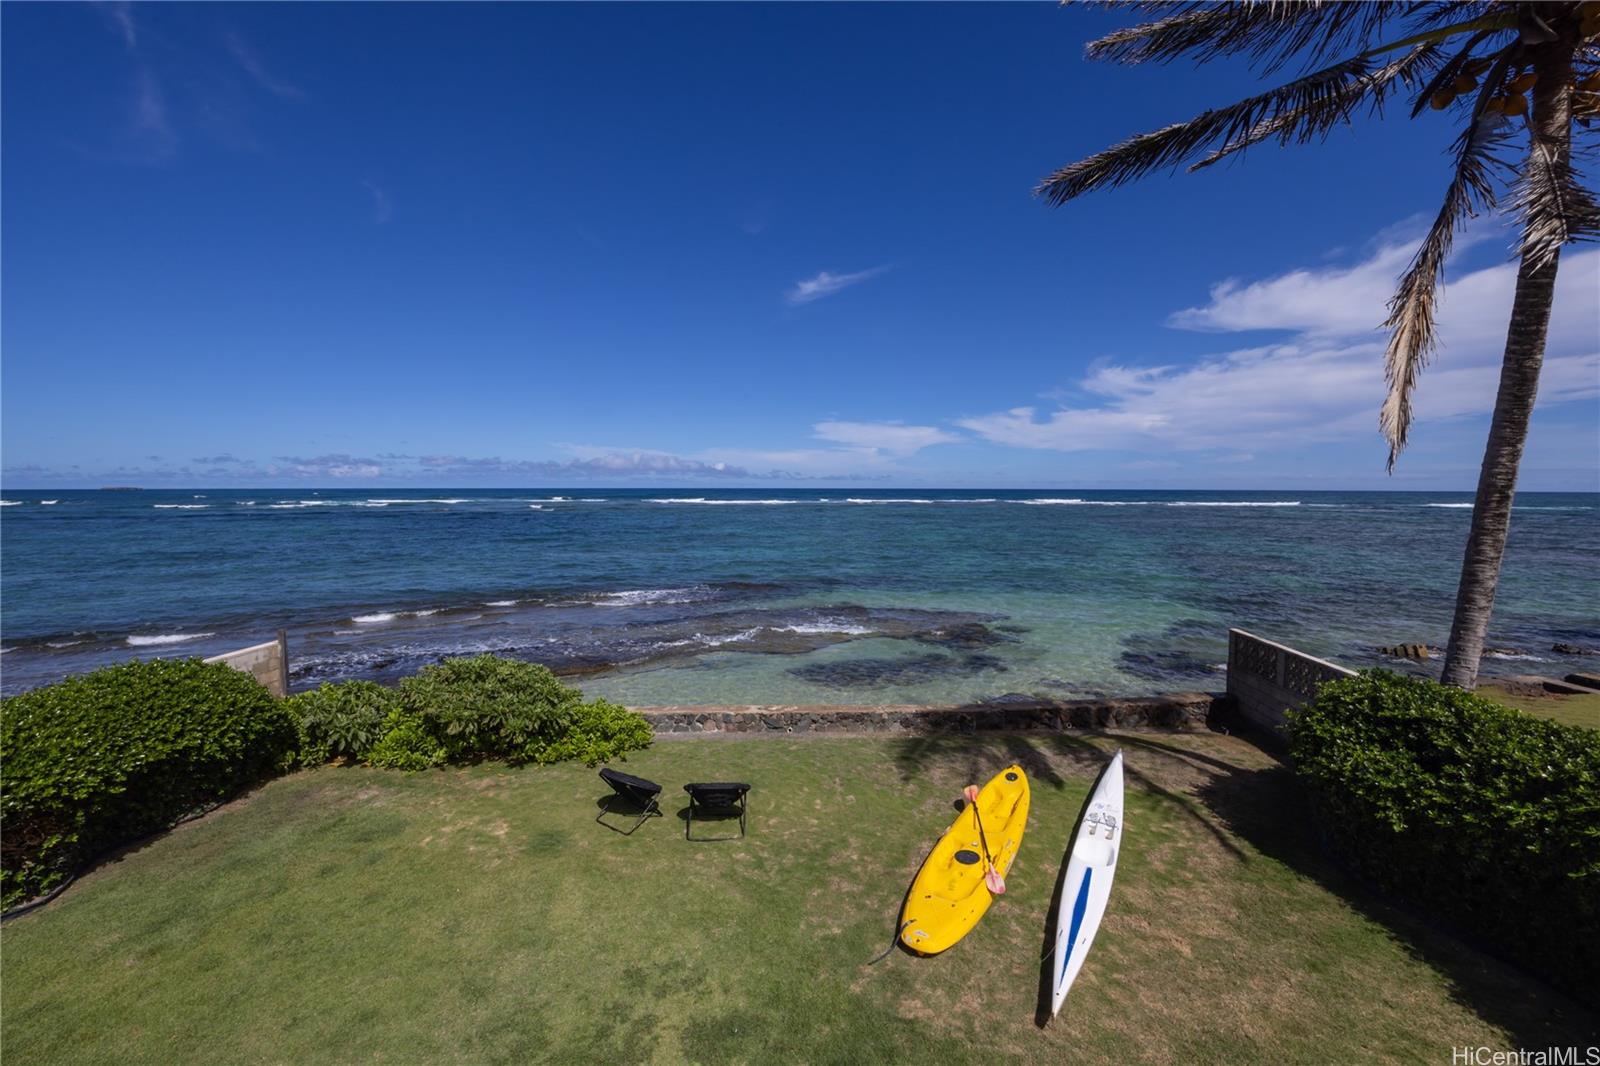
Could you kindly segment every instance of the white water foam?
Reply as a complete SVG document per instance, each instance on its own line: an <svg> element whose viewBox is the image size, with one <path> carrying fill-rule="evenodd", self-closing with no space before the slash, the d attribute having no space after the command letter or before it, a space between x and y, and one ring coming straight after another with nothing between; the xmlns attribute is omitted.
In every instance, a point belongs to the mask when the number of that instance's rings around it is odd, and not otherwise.
<svg viewBox="0 0 1600 1066"><path fill-rule="evenodd" d="M538 503L531 503L528 505L529 509L542 510L543 506Z"/></svg>
<svg viewBox="0 0 1600 1066"><path fill-rule="evenodd" d="M26 501L0 500L0 506L16 506L20 505Z"/></svg>
<svg viewBox="0 0 1600 1066"><path fill-rule="evenodd" d="M55 499L42 499L38 502L42 505L54 505L58 504L59 500Z"/></svg>
<svg viewBox="0 0 1600 1066"><path fill-rule="evenodd" d="M156 509L169 509L190 510L207 509L211 506L207 504L156 504L152 506Z"/></svg>
<svg viewBox="0 0 1600 1066"><path fill-rule="evenodd" d="M370 498L364 502L371 504L456 504L474 501L467 498L436 498L422 499L400 498Z"/></svg>
<svg viewBox="0 0 1600 1066"><path fill-rule="evenodd" d="M696 598L695 593L699 590L690 588L640 590L626 590L602 594L591 602L598 606L629 606L649 604L671 604L691 602Z"/></svg>
<svg viewBox="0 0 1600 1066"><path fill-rule="evenodd" d="M516 605L519 601L512 599L485 602L484 606L489 607L510 607Z"/></svg>
<svg viewBox="0 0 1600 1066"><path fill-rule="evenodd" d="M1467 503L1432 503L1424 504L1423 506L1434 508L1461 509L1469 509L1474 508L1475 504L1469 502Z"/></svg>
<svg viewBox="0 0 1600 1066"><path fill-rule="evenodd" d="M762 627L758 626L725 636L709 637L703 634L695 633L694 641L709 647L716 647L728 644L752 639L760 633Z"/></svg>
<svg viewBox="0 0 1600 1066"><path fill-rule="evenodd" d="M425 609L409 612L412 617L427 617L439 613L440 608L434 608L430 609Z"/></svg>
<svg viewBox="0 0 1600 1066"><path fill-rule="evenodd" d="M789 499L772 499L750 500L738 499L728 500L701 498L650 498L646 502L664 504L736 505L774 505L797 504L807 501Z"/></svg>
<svg viewBox="0 0 1600 1066"><path fill-rule="evenodd" d="M1301 506L1300 501L1169 501L1164 505L1175 507L1292 507Z"/></svg>
<svg viewBox="0 0 1600 1066"><path fill-rule="evenodd" d="M156 646L176 644L211 637L216 635L210 631L205 633L183 634L131 635L126 638L126 643L130 646Z"/></svg>
<svg viewBox="0 0 1600 1066"><path fill-rule="evenodd" d="M1505 660L1513 660L1537 662L1551 662L1549 658L1525 653L1513 652L1485 651L1482 657Z"/></svg>
<svg viewBox="0 0 1600 1066"><path fill-rule="evenodd" d="M847 498L845 502L852 504L931 504L937 502L930 499L918 499L914 498L898 499L872 498Z"/></svg>
<svg viewBox="0 0 1600 1066"><path fill-rule="evenodd" d="M70 640L72 641L54 642L47 642L46 646L53 649L62 649L86 643L89 641L85 640Z"/></svg>
<svg viewBox="0 0 1600 1066"><path fill-rule="evenodd" d="M393 612L376 612L374 613L352 617L351 621L357 624L371 624L392 621L397 615Z"/></svg>
<svg viewBox="0 0 1600 1066"><path fill-rule="evenodd" d="M818 623L802 623L768 628L775 632L787 632L801 634L820 634L865 635L873 632L871 628L845 623L835 623L822 622Z"/></svg>

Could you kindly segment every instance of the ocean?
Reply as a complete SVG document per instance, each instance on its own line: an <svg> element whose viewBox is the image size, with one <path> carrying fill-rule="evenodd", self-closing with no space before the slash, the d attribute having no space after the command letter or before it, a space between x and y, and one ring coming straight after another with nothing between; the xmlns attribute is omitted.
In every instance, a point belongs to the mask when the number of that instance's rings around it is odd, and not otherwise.
<svg viewBox="0 0 1600 1066"><path fill-rule="evenodd" d="M7 491L0 518L0 685L9 694L133 657L208 655L267 640L286 627L295 689L344 678L397 679L443 657L490 652L546 663L593 694L637 705L759 703L940 704L1022 693L1066 697L1220 688L1230 625L1354 666L1404 666L1376 650L1388 644L1445 644L1472 504L1462 493L723 490L700 489ZM1600 646L1600 494L1520 494L1484 666L1487 675L1593 670L1600 659L1553 650Z"/></svg>

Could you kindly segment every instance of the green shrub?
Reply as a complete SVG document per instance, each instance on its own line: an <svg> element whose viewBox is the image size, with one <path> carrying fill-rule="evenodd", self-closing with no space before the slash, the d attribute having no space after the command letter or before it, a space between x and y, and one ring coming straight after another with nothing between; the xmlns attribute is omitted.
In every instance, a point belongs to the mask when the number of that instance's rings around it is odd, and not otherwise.
<svg viewBox="0 0 1600 1066"><path fill-rule="evenodd" d="M249 675L224 666L192 659L133 662L110 667L0 701L0 763L5 777L0 801L0 896L6 906L51 888L101 851L166 827L183 817L291 764L298 739L294 716Z"/></svg>
<svg viewBox="0 0 1600 1066"><path fill-rule="evenodd" d="M583 760L589 767L622 756L629 751L646 748L652 743L653 733L647 720L640 715L601 698L571 709L564 734L555 740L538 740L528 745L522 754L524 760L536 763L549 763L573 759Z"/></svg>
<svg viewBox="0 0 1600 1066"><path fill-rule="evenodd" d="M444 764L448 758L448 753L420 714L397 708L388 715L382 725L382 736L366 751L366 762L375 767L410 771L423 770Z"/></svg>
<svg viewBox="0 0 1600 1066"><path fill-rule="evenodd" d="M452 763L487 758L517 759L530 744L559 738L565 731L570 709L581 702L582 692L563 684L544 666L489 655L445 660L401 681L400 692L406 708L421 716L448 752Z"/></svg>
<svg viewBox="0 0 1600 1066"><path fill-rule="evenodd" d="M578 758L592 765L650 745L652 732L645 718L602 700L584 703L581 691L563 684L544 666L487 655L447 660L400 681L398 696L404 714L391 714L364 758L373 765L407 770L493 758L514 762L546 763Z"/></svg>
<svg viewBox="0 0 1600 1066"><path fill-rule="evenodd" d="M1477 934L1515 962L1583 995L1600 986L1600 732L1548 722L1426 680L1375 671L1324 685L1315 700L1289 717L1290 748L1297 774L1310 790L1319 827L1335 854L1364 878Z"/></svg>
<svg viewBox="0 0 1600 1066"><path fill-rule="evenodd" d="M300 761L303 766L315 766L339 757L361 759L383 733L385 720L401 704L398 692L369 681L349 681L336 684L325 683L317 689L297 694L288 699L287 704L299 719L301 740Z"/></svg>

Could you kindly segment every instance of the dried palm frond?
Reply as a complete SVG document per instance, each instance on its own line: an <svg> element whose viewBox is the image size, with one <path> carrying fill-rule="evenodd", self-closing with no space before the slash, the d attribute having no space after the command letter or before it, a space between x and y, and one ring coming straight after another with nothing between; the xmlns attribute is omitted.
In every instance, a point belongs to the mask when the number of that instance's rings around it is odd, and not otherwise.
<svg viewBox="0 0 1600 1066"><path fill-rule="evenodd" d="M1468 129L1457 139L1454 175L1437 217L1399 283L1384 327L1392 332L1385 355L1385 376L1389 388L1378 419L1390 449L1387 464L1390 472L1406 443L1412 416L1411 397L1418 377L1436 346L1435 318L1437 292L1457 229L1478 211L1493 208L1496 202L1495 168L1506 165L1495 153L1508 138L1511 123L1501 114L1487 111L1486 103L1519 46L1511 45L1501 53L1478 95Z"/></svg>
<svg viewBox="0 0 1600 1066"><path fill-rule="evenodd" d="M1556 257L1564 244L1600 237L1600 208L1569 159L1561 157L1540 137L1535 135L1515 186L1513 204L1523 222L1522 257L1535 269L1543 267Z"/></svg>
<svg viewBox="0 0 1600 1066"><path fill-rule="evenodd" d="M1346 82L1315 110L1291 110L1259 124L1238 137L1230 140L1188 168L1193 173L1260 142L1274 138L1284 145L1294 142L1311 124L1320 122L1328 130L1337 122L1346 121L1361 103L1368 102L1373 113L1380 113L1385 97L1397 84L1408 88L1418 83L1424 75L1438 63L1438 46L1431 44L1417 45L1406 55L1366 75Z"/></svg>
<svg viewBox="0 0 1600 1066"><path fill-rule="evenodd" d="M1034 191L1054 207L1091 190L1121 186L1157 169L1179 166L1200 152L1246 140L1265 125L1284 123L1274 128L1282 140L1304 142L1323 137L1348 114L1359 98L1352 99L1351 90L1381 91L1383 86L1372 83L1369 58L1355 57L1223 108L1208 111L1191 120L1137 136L1048 175Z"/></svg>

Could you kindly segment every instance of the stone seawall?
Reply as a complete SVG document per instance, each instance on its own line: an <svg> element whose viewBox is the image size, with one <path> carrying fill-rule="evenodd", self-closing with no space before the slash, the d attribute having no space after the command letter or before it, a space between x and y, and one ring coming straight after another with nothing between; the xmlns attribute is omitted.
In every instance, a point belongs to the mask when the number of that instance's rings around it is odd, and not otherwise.
<svg viewBox="0 0 1600 1066"><path fill-rule="evenodd" d="M646 717L659 735L713 733L761 735L837 733L1120 730L1203 731L1226 712L1228 697L1219 693L1185 692L1148 697L1065 700L1019 698L952 707L931 707L911 705L861 706L795 705L685 706L632 707Z"/></svg>

